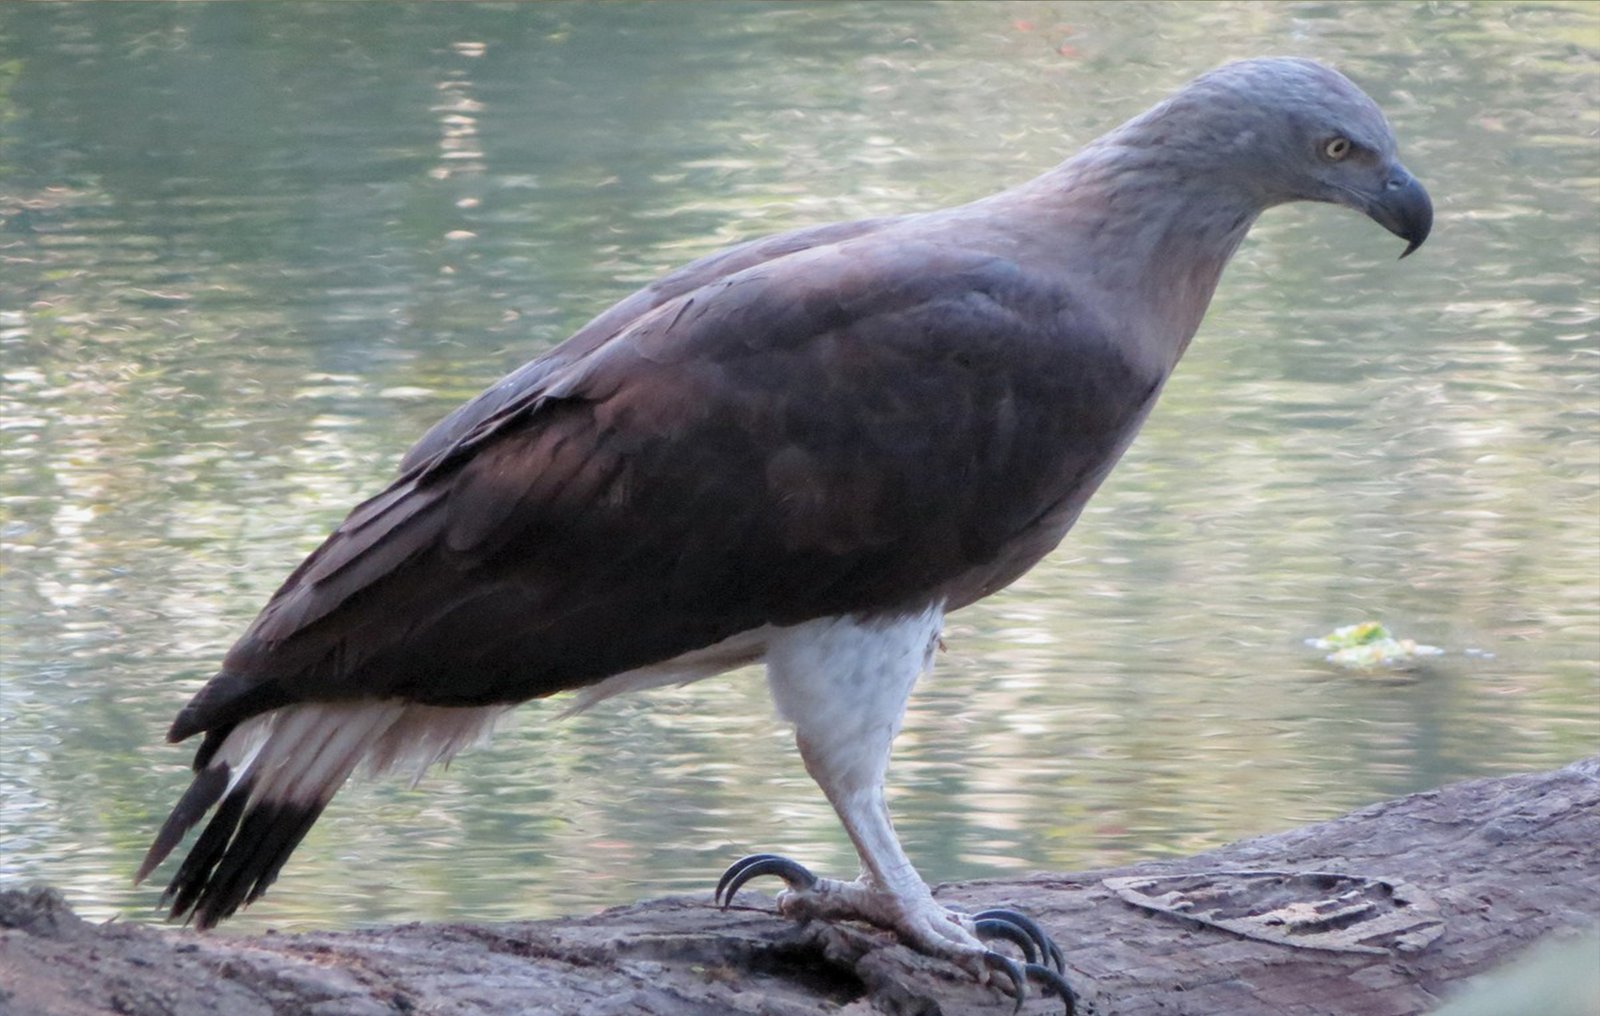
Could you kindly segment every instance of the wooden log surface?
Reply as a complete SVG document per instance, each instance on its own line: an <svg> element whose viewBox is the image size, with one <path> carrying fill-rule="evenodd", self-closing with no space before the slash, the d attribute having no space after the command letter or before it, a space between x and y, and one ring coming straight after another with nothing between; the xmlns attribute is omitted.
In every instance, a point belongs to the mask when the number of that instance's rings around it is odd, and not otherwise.
<svg viewBox="0 0 1600 1016"><path fill-rule="evenodd" d="M937 898L969 909L1006 904L1034 914L1066 948L1069 977L1083 994L1080 1012L1112 1016L1302 1016L1405 1016L1432 1010L1466 978L1499 964L1552 931L1593 927L1600 918L1600 755L1553 772L1466 782L1370 806L1329 822L1239 842L1209 853L1123 869L944 885ZM415 924L355 931L239 936L77 918L54 891L33 889L0 892L0 1011L9 1016L212 1016L378 1016L383 1013L449 1016L520 1013L650 1016L727 1013L769 1016L888 1013L1004 1015L1011 1005L946 965L912 954L883 933L859 926L792 926L772 914L770 899L749 891L726 913L711 907L708 894L654 900L585 917L497 925ZM1024 1012L1061 1012L1061 1002L1034 996ZM1230 929L1206 922L1243 917Z"/></svg>

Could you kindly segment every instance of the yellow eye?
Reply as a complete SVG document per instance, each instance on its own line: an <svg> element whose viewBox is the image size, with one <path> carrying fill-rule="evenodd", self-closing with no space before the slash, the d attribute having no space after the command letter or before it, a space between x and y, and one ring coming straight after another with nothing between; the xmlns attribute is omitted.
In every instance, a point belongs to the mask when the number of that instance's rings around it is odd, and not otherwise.
<svg viewBox="0 0 1600 1016"><path fill-rule="evenodd" d="M1324 151L1325 156L1331 160L1336 161L1344 159L1351 151L1352 143L1344 137L1334 137L1325 144Z"/></svg>

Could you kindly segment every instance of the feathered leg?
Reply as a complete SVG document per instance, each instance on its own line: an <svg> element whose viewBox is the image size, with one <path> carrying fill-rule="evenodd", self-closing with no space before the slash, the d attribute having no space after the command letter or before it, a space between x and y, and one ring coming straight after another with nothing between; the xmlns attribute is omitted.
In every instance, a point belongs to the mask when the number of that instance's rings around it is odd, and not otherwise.
<svg viewBox="0 0 1600 1016"><path fill-rule="evenodd" d="M862 861L861 875L852 882L818 878L794 861L774 855L752 855L729 868L718 887L717 899L730 901L741 884L762 874L778 875L790 885L777 901L781 912L797 919L853 919L894 930L906 946L952 961L982 979L996 972L1007 982L1001 987L1021 998L1027 973L1045 981L1072 1006L1072 994L1058 974L1060 952L1034 922L1006 910L964 915L938 904L899 843L885 801L884 788L891 743L899 731L910 690L930 664L942 622L942 610L934 606L918 614L890 620L827 619L785 629L769 642L767 657L769 683L779 712L795 725L797 745L808 770L836 810ZM992 937L1017 942L1030 962L1020 965L984 945Z"/></svg>

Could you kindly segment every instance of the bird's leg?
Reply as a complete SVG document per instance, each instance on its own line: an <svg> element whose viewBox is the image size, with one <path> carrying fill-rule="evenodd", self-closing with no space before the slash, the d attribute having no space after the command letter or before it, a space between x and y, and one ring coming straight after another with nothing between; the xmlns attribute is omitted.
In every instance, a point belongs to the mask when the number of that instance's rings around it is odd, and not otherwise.
<svg viewBox="0 0 1600 1016"><path fill-rule="evenodd" d="M795 917L854 918L897 930L909 944L928 952L959 958L973 956L984 949L962 917L934 903L930 890L898 843L884 798L883 781L887 760L887 745L878 764L859 767L841 764L841 753L818 746L799 734L796 739L807 769L832 803L862 862L862 872L855 881L830 887L824 880L810 890L790 891L779 903L780 911Z"/></svg>
<svg viewBox="0 0 1600 1016"><path fill-rule="evenodd" d="M939 610L889 623L836 619L796 626L768 644L768 676L779 711L796 726L796 741L807 769L833 805L860 858L861 874L851 882L818 877L793 861L776 855L753 855L729 867L717 889L717 900L731 901L741 884L766 873L784 878L789 888L777 898L780 912L795 919L858 920L894 931L909 948L951 961L986 982L991 972L1000 975L1002 987L1021 999L1028 973L1042 980L1072 1005L1072 994L1060 976L1060 951L1035 923L1009 910L967 915L939 905L899 843L885 802L884 787L891 743L898 732L910 690L930 662L942 619ZM983 944L998 937L1018 944L1029 961L1022 966Z"/></svg>

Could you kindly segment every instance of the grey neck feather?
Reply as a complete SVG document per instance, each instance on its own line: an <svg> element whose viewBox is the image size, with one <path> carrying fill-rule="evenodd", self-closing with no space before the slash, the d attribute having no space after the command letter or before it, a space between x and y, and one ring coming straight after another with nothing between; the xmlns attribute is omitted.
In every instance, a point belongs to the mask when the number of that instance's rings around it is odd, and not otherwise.
<svg viewBox="0 0 1600 1016"><path fill-rule="evenodd" d="M1229 172L1225 152L1207 151L1165 131L1158 108L1092 143L1079 155L1003 196L1038 217L1050 237L1049 246L1067 255L1061 268L1085 297L1102 305L1096 309L1115 312L1122 342L1136 359L1165 374L1177 362L1200 324L1222 272L1259 214L1274 202L1248 172Z"/></svg>

